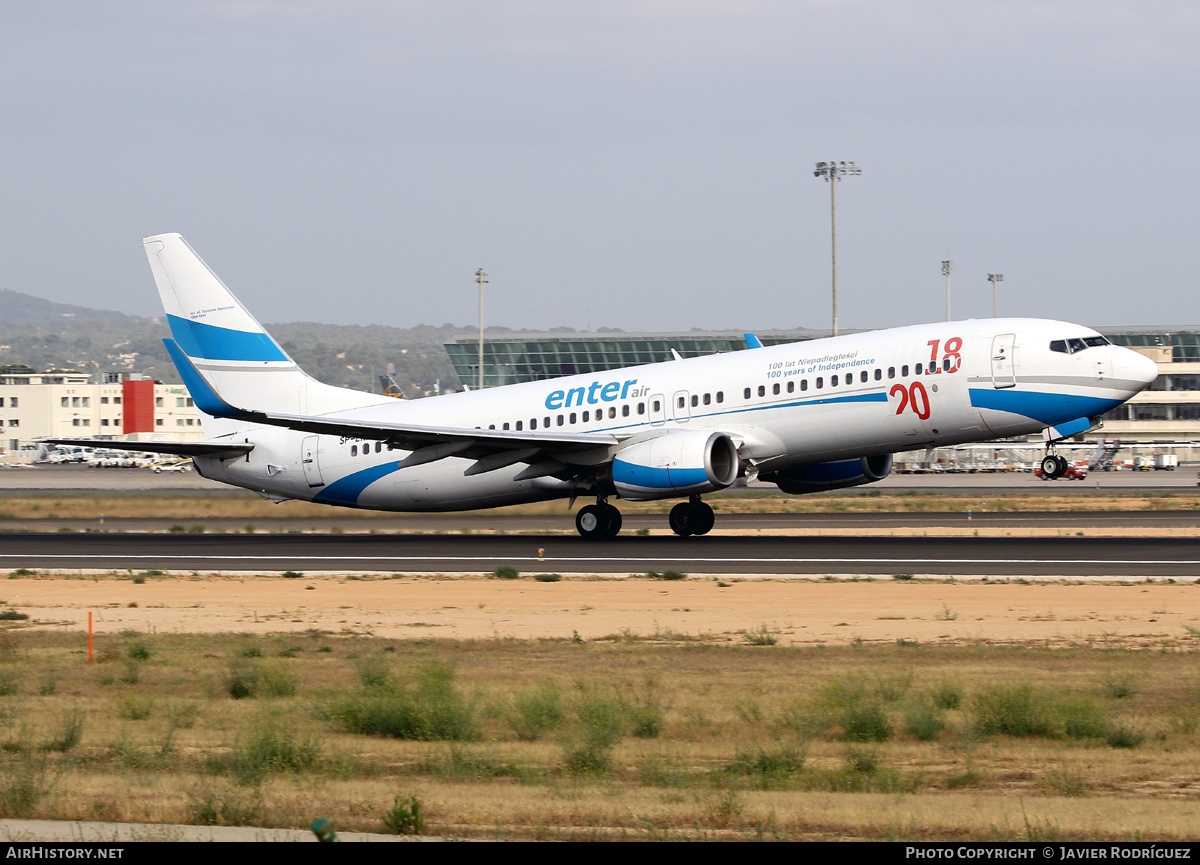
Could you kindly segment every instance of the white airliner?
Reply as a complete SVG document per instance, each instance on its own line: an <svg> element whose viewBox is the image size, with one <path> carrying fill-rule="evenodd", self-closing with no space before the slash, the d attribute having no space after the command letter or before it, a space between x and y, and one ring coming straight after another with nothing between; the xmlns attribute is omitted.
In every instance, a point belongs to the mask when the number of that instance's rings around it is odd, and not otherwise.
<svg viewBox="0 0 1200 865"><path fill-rule="evenodd" d="M681 536L706 534L714 525L713 511L700 496L732 486L739 477L757 477L793 494L855 486L887 477L895 452L1043 432L1047 451L1042 470L1055 477L1067 469L1053 443L1097 426L1099 417L1147 387L1158 375L1154 362L1080 325L1037 319L968 320L906 327L765 347L748 334L749 350L406 401L321 384L302 371L177 233L145 238L144 245L171 328L167 348L204 419L206 442L105 442L105 446L191 455L202 476L258 492L276 501L296 499L349 507L404 511L446 511L484 508L553 499L595 498L575 517L579 533L587 538L611 538L621 530L621 514L609 500L686 499L671 510L670 527Z"/></svg>

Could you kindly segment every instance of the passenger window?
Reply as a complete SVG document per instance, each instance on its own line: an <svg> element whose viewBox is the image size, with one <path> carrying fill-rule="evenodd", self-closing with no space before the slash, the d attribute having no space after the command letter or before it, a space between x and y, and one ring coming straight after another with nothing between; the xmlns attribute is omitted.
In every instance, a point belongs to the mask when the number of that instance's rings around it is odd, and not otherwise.
<svg viewBox="0 0 1200 865"><path fill-rule="evenodd" d="M608 412L608 417L611 419L615 419L616 415L616 407L609 407Z"/></svg>
<svg viewBox="0 0 1200 865"><path fill-rule="evenodd" d="M530 430L537 430L537 418L531 418L530 425Z"/></svg>
<svg viewBox="0 0 1200 865"><path fill-rule="evenodd" d="M760 385L758 388L758 396L763 398L766 394L765 386Z"/></svg>
<svg viewBox="0 0 1200 865"><path fill-rule="evenodd" d="M823 377L817 377L815 380L815 385L817 389L823 389Z"/></svg>
<svg viewBox="0 0 1200 865"><path fill-rule="evenodd" d="M711 403L711 395L706 392L703 396L703 404L707 406Z"/></svg>
<svg viewBox="0 0 1200 865"><path fill-rule="evenodd" d="M943 360L943 368L945 372L951 372L951 358L946 356Z"/></svg>
<svg viewBox="0 0 1200 865"><path fill-rule="evenodd" d="M577 417L576 413L570 413L569 418L569 423L573 425L577 422Z"/></svg>
<svg viewBox="0 0 1200 865"><path fill-rule="evenodd" d="M492 424L488 426L489 430L495 430L496 428L494 424Z"/></svg>
<svg viewBox="0 0 1200 865"><path fill-rule="evenodd" d="M638 415L645 415L645 403L639 402L637 405L637 411Z"/></svg>
<svg viewBox="0 0 1200 865"><path fill-rule="evenodd" d="M351 445L350 456L354 457L358 455L358 449L357 445Z"/></svg>
<svg viewBox="0 0 1200 865"><path fill-rule="evenodd" d="M517 421L516 424L516 431L522 431L523 427L523 421Z"/></svg>
<svg viewBox="0 0 1200 865"><path fill-rule="evenodd" d="M795 384L794 380L789 380L787 383L787 392L790 393L794 392Z"/></svg>
<svg viewBox="0 0 1200 865"><path fill-rule="evenodd" d="M860 374L860 383L868 383L868 372L864 369Z"/></svg>
<svg viewBox="0 0 1200 865"><path fill-rule="evenodd" d="M558 426L562 426L564 423L564 416L560 414L556 416L556 422Z"/></svg>
<svg viewBox="0 0 1200 865"><path fill-rule="evenodd" d="M909 373L909 368L906 364L901 367L901 377L908 377Z"/></svg>
<svg viewBox="0 0 1200 865"><path fill-rule="evenodd" d="M630 409L628 404L622 405L622 416L627 418L630 414Z"/></svg>
<svg viewBox="0 0 1200 865"><path fill-rule="evenodd" d="M923 374L923 364L919 363L915 365L914 374L919 376Z"/></svg>
<svg viewBox="0 0 1200 865"><path fill-rule="evenodd" d="M585 410L582 414L582 421L585 423L590 420L590 412Z"/></svg>
<svg viewBox="0 0 1200 865"><path fill-rule="evenodd" d="M684 408L686 404L683 396L677 397L677 408Z"/></svg>
<svg viewBox="0 0 1200 865"><path fill-rule="evenodd" d="M502 425L502 429L506 431L510 429L510 425L507 421Z"/></svg>
<svg viewBox="0 0 1200 865"><path fill-rule="evenodd" d="M896 372L895 367L888 367L888 378L893 380L896 376Z"/></svg>
<svg viewBox="0 0 1200 865"><path fill-rule="evenodd" d="M751 397L751 388L748 387L744 389L744 398L746 399L750 399Z"/></svg>
<svg viewBox="0 0 1200 865"><path fill-rule="evenodd" d="M661 411L661 404L659 400L653 400L653 411L657 413L657 412Z"/></svg>
<svg viewBox="0 0 1200 865"><path fill-rule="evenodd" d="M779 395L780 393L780 386L777 382L773 386L773 394L775 395Z"/></svg>
<svg viewBox="0 0 1200 865"><path fill-rule="evenodd" d="M877 368L874 372L874 378L877 382L882 379L882 369Z"/></svg>
<svg viewBox="0 0 1200 865"><path fill-rule="evenodd" d="M376 442L374 448L376 453L380 453L382 450L382 442ZM494 424L489 428L495 429Z"/></svg>
<svg viewBox="0 0 1200 865"><path fill-rule="evenodd" d="M839 376L835 374L831 377L830 381L831 387L836 387L839 383Z"/></svg>
<svg viewBox="0 0 1200 865"><path fill-rule="evenodd" d="M551 424L551 420L549 416L545 416L543 420L543 425L545 428L549 428Z"/></svg>
<svg viewBox="0 0 1200 865"><path fill-rule="evenodd" d="M801 391L807 391L808 387L808 383L806 379L801 381L800 387Z"/></svg>
<svg viewBox="0 0 1200 865"><path fill-rule="evenodd" d="M723 403L723 392L719 390L716 394L716 402L719 404Z"/></svg>

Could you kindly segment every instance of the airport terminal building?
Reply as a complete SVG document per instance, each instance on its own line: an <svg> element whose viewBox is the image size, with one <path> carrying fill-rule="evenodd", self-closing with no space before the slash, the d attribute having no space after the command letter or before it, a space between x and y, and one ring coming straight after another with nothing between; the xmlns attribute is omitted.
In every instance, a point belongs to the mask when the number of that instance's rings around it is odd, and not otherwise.
<svg viewBox="0 0 1200 865"><path fill-rule="evenodd" d="M18 365L0 366L0 447L11 456L34 456L40 447L35 440L45 437L108 437L132 440L202 440L204 436L199 412L183 385L169 385L129 373L105 373L98 383L91 374L74 371L54 370L42 372Z"/></svg>
<svg viewBox="0 0 1200 865"><path fill-rule="evenodd" d="M1159 365L1159 376L1152 386L1103 418L1103 427L1082 437L1084 441L1119 440L1126 451L1175 453L1185 461L1200 460L1200 327L1101 327L1096 329L1115 344L1130 347L1151 358ZM564 333L525 334L484 339L484 387L538 380L671 360L673 348L684 358L747 349L742 332L688 332L676 333ZM478 340L462 339L445 346L459 378L473 388L478 380ZM829 337L829 330L767 331L757 334L764 346Z"/></svg>

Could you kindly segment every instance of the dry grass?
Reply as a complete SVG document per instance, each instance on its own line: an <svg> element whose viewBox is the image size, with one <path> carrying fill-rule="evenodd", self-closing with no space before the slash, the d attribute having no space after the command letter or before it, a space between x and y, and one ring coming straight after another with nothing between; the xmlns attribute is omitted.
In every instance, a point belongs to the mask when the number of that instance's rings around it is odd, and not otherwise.
<svg viewBox="0 0 1200 865"><path fill-rule="evenodd" d="M1194 653L983 647L869 647L828 649L700 643L673 646L630 639L609 643L525 640L440 641L334 637L322 632L264 637L123 634L99 637L96 664L87 665L84 638L77 633L25 631L0 633L0 673L17 686L0 699L0 814L43 818L235 823L300 828L325 815L341 830L380 830L384 812L415 795L432 834L516 838L605 838L1186 839L1199 835L1200 661ZM417 741L346 732L328 707L356 695L467 714L462 741ZM983 695L1026 685L1047 710L1081 713L1099 725L1090 734L1017 737L982 733L977 710ZM292 685L238 700L229 695L232 669L252 669ZM848 742L848 731L873 713L888 723L891 733ZM538 702L545 726L533 735L515 723L516 707ZM1102 733L1120 724L1144 736L1138 747L1113 747ZM910 730L910 717L935 711L943 724L927 739ZM571 762L580 747L595 747L595 761ZM53 695L39 693L49 670L57 673Z"/></svg>
<svg viewBox="0 0 1200 865"><path fill-rule="evenodd" d="M64 495L48 494L0 497L0 530L4 520L98 520L102 514L106 519L138 519L179 520L181 532L203 525L205 520L337 519L349 525L381 518L402 519L404 515L380 511L343 509L297 501L277 505L252 495L175 496L169 495ZM734 492L712 496L709 501L719 513L920 513L959 512L982 507L979 493L885 492L873 491L792 496L779 494ZM1027 512L1184 511L1200 509L1200 495L1189 493L1115 493L1108 490L1073 494L1054 492L990 494L985 498L989 512ZM486 512L497 516L559 514L566 513L566 502L556 501L494 509ZM621 502L621 512L628 514L667 514L675 501L655 502Z"/></svg>

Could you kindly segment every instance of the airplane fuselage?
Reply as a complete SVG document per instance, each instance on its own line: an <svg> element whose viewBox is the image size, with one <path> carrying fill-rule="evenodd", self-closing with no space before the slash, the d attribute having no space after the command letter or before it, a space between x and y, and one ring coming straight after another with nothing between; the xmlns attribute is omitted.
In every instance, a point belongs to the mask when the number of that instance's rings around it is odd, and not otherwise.
<svg viewBox="0 0 1200 865"><path fill-rule="evenodd" d="M1042 432L1045 427L1100 416L1146 386L1156 373L1153 363L1135 352L1109 344L1093 330L1068 323L1033 319L988 319L912 326L599 372L348 410L339 417L361 421L518 432L526 437L569 433L619 436L620 447L599 443L592 461L599 467L636 442L685 431L718 431L731 439L744 466L764 474L803 465ZM228 439L253 444L253 451L239 458L195 457L204 476L279 498L385 510L416 511L473 509L587 494L597 482L548 475L521 480L522 463L466 475L476 458L450 456L420 465L398 466L412 452L392 448L379 439L324 435L245 423ZM1053 350L1051 344L1078 342L1079 350Z"/></svg>

